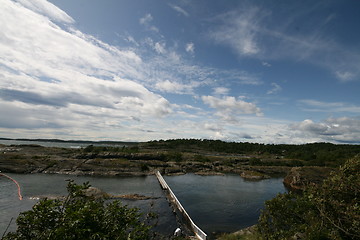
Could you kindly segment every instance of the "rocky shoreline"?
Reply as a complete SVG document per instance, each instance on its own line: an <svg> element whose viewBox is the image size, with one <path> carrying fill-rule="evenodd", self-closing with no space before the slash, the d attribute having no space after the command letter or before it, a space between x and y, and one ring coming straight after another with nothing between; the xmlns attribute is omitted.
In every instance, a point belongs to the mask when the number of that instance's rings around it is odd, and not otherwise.
<svg viewBox="0 0 360 240"><path fill-rule="evenodd" d="M89 187L89 188L85 190L85 195L91 197L98 199L99 198L108 199L112 199L112 200L116 199L133 200L141 200L158 199L158 197L151 197L138 194L115 195L107 193L98 188L94 187ZM65 196L55 195L36 195L38 196L34 196L28 197L33 200L48 199L52 200L59 199L65 199Z"/></svg>
<svg viewBox="0 0 360 240"><path fill-rule="evenodd" d="M35 145L25 145L21 146L6 146L0 147L0 171L12 173L38 173L59 174L82 175L105 176L139 176L152 175L155 170L160 170L163 174L174 175L185 174L190 172L202 175L220 175L226 173L231 173L240 174L245 178L251 178L257 171L258 174L286 174L291 168L284 167L249 166L240 161L225 162L217 161L199 161L193 160L175 161L164 159L164 153L126 153L122 152L114 153L108 152L96 153L86 153L77 149L53 148L43 147Z"/></svg>
<svg viewBox="0 0 360 240"><path fill-rule="evenodd" d="M284 177L284 183L289 189L300 190L305 186L312 183L317 183L329 175L333 169L321 167L298 167L276 166L254 166L250 164L250 156L238 155L224 155L204 153L183 153L180 160L178 153L174 153L169 151L151 151L147 150L139 151L131 151L131 149L121 149L121 151L113 151L113 149L101 151L96 151L92 149L79 149L48 147L44 147L37 145L12 145L10 146L0 145L0 171L11 173L36 173L57 174L80 175L103 176L142 176L153 175L155 171L159 170L163 175L180 175L188 173L192 173L204 176L213 175L234 174L238 174L243 178L247 180L261 180L273 177Z"/></svg>

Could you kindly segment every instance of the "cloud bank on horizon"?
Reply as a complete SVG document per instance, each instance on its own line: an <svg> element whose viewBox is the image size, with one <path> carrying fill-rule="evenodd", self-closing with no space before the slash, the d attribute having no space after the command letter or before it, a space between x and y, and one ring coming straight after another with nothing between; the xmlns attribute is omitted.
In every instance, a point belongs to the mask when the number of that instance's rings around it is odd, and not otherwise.
<svg viewBox="0 0 360 240"><path fill-rule="evenodd" d="M48 138L102 140L139 141L176 138L200 138L269 143L303 143L321 141L340 143L360 143L360 99L358 95L360 88L360 52L358 45L360 38L356 25L360 4L348 1L306 1L273 5L267 1L242 1L223 3L202 0L196 2L180 0L171 3L155 0L151 6L145 1L115 1L97 2L60 0L0 0L0 136L14 138Z"/></svg>

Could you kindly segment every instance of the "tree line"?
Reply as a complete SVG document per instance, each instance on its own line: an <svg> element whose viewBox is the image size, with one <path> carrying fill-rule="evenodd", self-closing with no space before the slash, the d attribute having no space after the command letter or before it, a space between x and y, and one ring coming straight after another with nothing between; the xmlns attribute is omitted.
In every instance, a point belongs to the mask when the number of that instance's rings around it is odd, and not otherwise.
<svg viewBox="0 0 360 240"><path fill-rule="evenodd" d="M360 145L340 144L335 144L322 142L318 143L312 143L296 145L292 144L268 144L244 142L227 142L219 140L195 139L172 139L168 140L156 140L145 143L144 146L160 149L167 149L185 152L198 151L203 151L220 153L233 154L258 155L275 155L283 158L306 161L308 165L319 166L337 167L343 163L348 159L360 153Z"/></svg>

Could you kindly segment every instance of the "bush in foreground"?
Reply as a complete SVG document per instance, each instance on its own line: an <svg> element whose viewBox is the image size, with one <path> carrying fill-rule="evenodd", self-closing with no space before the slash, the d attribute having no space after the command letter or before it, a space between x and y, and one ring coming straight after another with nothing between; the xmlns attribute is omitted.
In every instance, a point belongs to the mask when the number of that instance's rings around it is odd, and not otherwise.
<svg viewBox="0 0 360 240"><path fill-rule="evenodd" d="M21 213L17 220L18 228L16 232L9 233L2 239L55 239L53 240L62 239L68 240L77 239L142 239L150 239L150 231L151 227L140 220L141 215L137 209L124 206L118 201L105 203L104 199L87 196L86 191L90 186L87 182L82 185L78 185L71 181L67 185L68 195L64 200L51 200L45 199L33 206L32 210Z"/></svg>
<svg viewBox="0 0 360 240"><path fill-rule="evenodd" d="M301 194L293 193L280 194L275 198L266 202L266 206L259 219L258 230L263 238L268 239L288 239L297 236L301 239L360 239L360 157L358 156L349 160L335 173L321 184L315 186L311 186Z"/></svg>

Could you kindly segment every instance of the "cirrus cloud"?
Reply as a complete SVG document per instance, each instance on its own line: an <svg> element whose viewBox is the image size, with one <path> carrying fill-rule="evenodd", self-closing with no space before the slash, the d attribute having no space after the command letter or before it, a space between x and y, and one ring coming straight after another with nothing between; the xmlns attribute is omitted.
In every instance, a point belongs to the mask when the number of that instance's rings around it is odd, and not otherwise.
<svg viewBox="0 0 360 240"><path fill-rule="evenodd" d="M256 7L248 7L240 10L232 11L217 17L224 23L220 26L219 26L209 33L209 36L213 39L218 43L228 45L235 49L238 54L246 56L257 55L260 51L260 47L257 40L258 32L258 25L261 20L260 16L264 16L260 9Z"/></svg>

